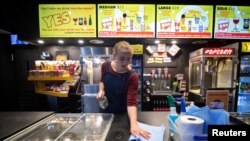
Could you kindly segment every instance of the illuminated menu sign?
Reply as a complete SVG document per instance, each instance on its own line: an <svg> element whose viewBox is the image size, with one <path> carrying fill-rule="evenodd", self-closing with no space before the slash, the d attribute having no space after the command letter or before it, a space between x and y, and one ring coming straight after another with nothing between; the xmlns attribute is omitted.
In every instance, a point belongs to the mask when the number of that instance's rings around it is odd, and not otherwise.
<svg viewBox="0 0 250 141"><path fill-rule="evenodd" d="M202 6L200 5L157 5L157 29L156 34L157 38L212 38L213 12L213 6L207 5Z"/></svg>
<svg viewBox="0 0 250 141"><path fill-rule="evenodd" d="M220 56L221 55L226 56L230 55L228 56L236 54L235 53L235 49L233 48L204 48L204 53L202 54L210 56L208 55L215 55Z"/></svg>
<svg viewBox="0 0 250 141"><path fill-rule="evenodd" d="M151 4L98 4L98 37L123 37L150 38L154 38L155 36L155 5Z"/></svg>
<svg viewBox="0 0 250 141"><path fill-rule="evenodd" d="M39 23L40 37L96 37L96 5L94 4L39 4Z"/></svg>
<svg viewBox="0 0 250 141"><path fill-rule="evenodd" d="M250 20L250 6L224 6L218 5L220 6L216 6L215 19L215 25L214 34L214 38L223 38L232 39L250 39L250 30L249 26Z"/></svg>

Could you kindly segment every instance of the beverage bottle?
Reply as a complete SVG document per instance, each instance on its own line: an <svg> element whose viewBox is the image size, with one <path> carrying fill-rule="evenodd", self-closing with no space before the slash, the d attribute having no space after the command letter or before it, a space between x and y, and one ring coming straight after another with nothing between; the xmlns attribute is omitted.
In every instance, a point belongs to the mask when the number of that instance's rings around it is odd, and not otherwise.
<svg viewBox="0 0 250 141"><path fill-rule="evenodd" d="M145 31L145 25L143 20L142 19L141 26L141 31Z"/></svg>
<svg viewBox="0 0 250 141"><path fill-rule="evenodd" d="M170 109L170 111L169 116L172 121L175 122L178 117L178 115L176 111L175 101L172 95L170 95L167 97Z"/></svg>
<svg viewBox="0 0 250 141"><path fill-rule="evenodd" d="M249 21L250 19L246 19L248 18L244 19L243 26L244 29L249 29Z"/></svg>
<svg viewBox="0 0 250 141"><path fill-rule="evenodd" d="M199 24L199 32L203 32L203 25L201 21Z"/></svg>
<svg viewBox="0 0 250 141"><path fill-rule="evenodd" d="M186 103L184 97L181 97L181 114L179 115L185 115L186 113Z"/></svg>
<svg viewBox="0 0 250 141"><path fill-rule="evenodd" d="M83 17L79 18L79 25L83 25L83 18L81 18Z"/></svg>
<svg viewBox="0 0 250 141"><path fill-rule="evenodd" d="M87 20L85 16L84 19L83 24L86 25L87 25Z"/></svg>
<svg viewBox="0 0 250 141"><path fill-rule="evenodd" d="M191 32L192 25L192 21L188 21L188 31Z"/></svg>
<svg viewBox="0 0 250 141"><path fill-rule="evenodd" d="M92 25L92 19L90 14L89 17L89 25Z"/></svg>

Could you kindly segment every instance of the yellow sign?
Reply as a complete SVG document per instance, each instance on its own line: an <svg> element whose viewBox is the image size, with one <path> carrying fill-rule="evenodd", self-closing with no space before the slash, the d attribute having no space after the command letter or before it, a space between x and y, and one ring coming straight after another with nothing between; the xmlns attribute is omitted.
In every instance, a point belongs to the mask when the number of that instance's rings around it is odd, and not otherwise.
<svg viewBox="0 0 250 141"><path fill-rule="evenodd" d="M250 39L250 14L250 7L248 6L232 6L218 5L216 6L215 17L214 37L214 38L231 39Z"/></svg>
<svg viewBox="0 0 250 141"><path fill-rule="evenodd" d="M156 37L159 38L212 38L213 12L213 6L211 5L202 5L204 6L198 5L157 5L157 23L156 27L157 27L156 33L157 31Z"/></svg>
<svg viewBox="0 0 250 141"><path fill-rule="evenodd" d="M242 42L241 52L250 52L250 42Z"/></svg>
<svg viewBox="0 0 250 141"><path fill-rule="evenodd" d="M98 37L137 37L154 38L155 36L155 5L153 4L98 4Z"/></svg>
<svg viewBox="0 0 250 141"><path fill-rule="evenodd" d="M96 5L94 4L39 4L39 23L40 37L96 37Z"/></svg>
<svg viewBox="0 0 250 141"><path fill-rule="evenodd" d="M142 55L143 53L143 45L131 45L133 49L133 54Z"/></svg>

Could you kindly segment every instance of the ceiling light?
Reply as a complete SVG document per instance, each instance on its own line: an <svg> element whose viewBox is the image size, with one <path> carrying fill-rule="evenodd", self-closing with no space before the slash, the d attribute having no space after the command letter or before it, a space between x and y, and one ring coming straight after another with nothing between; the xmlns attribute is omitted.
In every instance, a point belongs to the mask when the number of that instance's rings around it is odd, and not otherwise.
<svg viewBox="0 0 250 141"><path fill-rule="evenodd" d="M78 41L79 44L83 44L85 42L82 40L78 40Z"/></svg>
<svg viewBox="0 0 250 141"><path fill-rule="evenodd" d="M192 44L205 44L209 41L205 40L196 40L198 41L193 41Z"/></svg>
<svg viewBox="0 0 250 141"><path fill-rule="evenodd" d="M58 40L58 43L63 44L65 42L62 40Z"/></svg>
<svg viewBox="0 0 250 141"><path fill-rule="evenodd" d="M159 40L155 40L155 44L159 44L161 42Z"/></svg>
<svg viewBox="0 0 250 141"><path fill-rule="evenodd" d="M36 41L40 44L44 44L44 42L45 41L41 40Z"/></svg>
<svg viewBox="0 0 250 141"><path fill-rule="evenodd" d="M105 42L102 40L98 39L95 39L88 41L93 44L103 44Z"/></svg>
<svg viewBox="0 0 250 141"><path fill-rule="evenodd" d="M178 42L175 40L174 40L170 43L175 44Z"/></svg>

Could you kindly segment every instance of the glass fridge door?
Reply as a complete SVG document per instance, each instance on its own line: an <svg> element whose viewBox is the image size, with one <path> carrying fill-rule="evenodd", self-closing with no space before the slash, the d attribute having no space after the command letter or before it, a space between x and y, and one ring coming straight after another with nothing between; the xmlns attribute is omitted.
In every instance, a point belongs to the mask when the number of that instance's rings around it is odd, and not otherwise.
<svg viewBox="0 0 250 141"><path fill-rule="evenodd" d="M141 110L141 104L142 88L142 63L143 65L142 59L142 55L133 55L133 57L131 63L132 68L137 72L139 80L139 84L138 89L139 89L138 92L138 110Z"/></svg>
<svg viewBox="0 0 250 141"><path fill-rule="evenodd" d="M239 80L240 81L239 84L238 93L237 112L250 112L250 75L249 77L243 76L241 76Z"/></svg>
<svg viewBox="0 0 250 141"><path fill-rule="evenodd" d="M245 55L241 57L240 64L239 84L238 91L238 95L237 100L238 98L237 105L237 112L250 112L250 55Z"/></svg>

